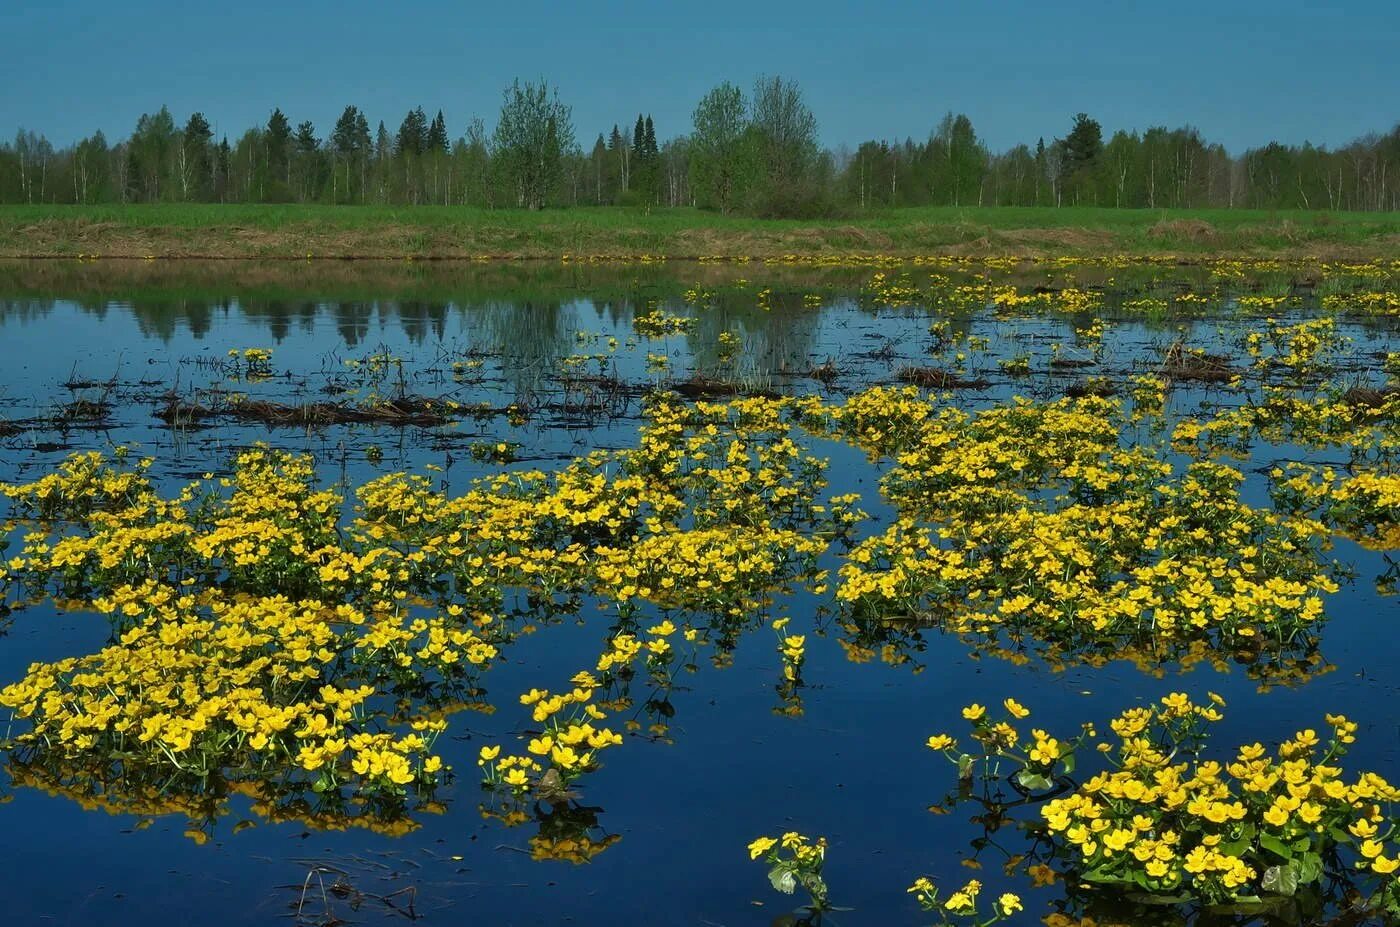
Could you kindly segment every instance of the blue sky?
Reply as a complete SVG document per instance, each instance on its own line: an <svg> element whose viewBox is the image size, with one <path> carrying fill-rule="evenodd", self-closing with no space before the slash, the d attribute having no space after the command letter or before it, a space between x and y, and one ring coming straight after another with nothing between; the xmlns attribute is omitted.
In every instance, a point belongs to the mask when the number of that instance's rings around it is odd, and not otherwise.
<svg viewBox="0 0 1400 927"><path fill-rule="evenodd" d="M1340 145L1367 131L1387 131L1400 120L1400 3L1382 0L1325 5L1291 0L1148 3L1000 2L732 3L483 3L293 0L222 3L89 0L0 0L0 137L30 127L62 146L100 127L111 138L127 135L139 114L168 104L178 122L201 109L220 132L235 136L279 106L296 122L311 118L321 136L348 102L395 129L408 107L442 108L455 138L474 115L493 125L502 89L513 77L549 79L573 108L578 139L586 146L598 131L650 111L662 139L687 130L695 101L724 78L748 88L757 74L780 74L798 80L819 120L822 140L832 146L873 137L923 137L946 110L965 111L993 149L1064 134L1075 111L1085 110L1111 130L1191 123L1234 151L1272 139Z"/></svg>

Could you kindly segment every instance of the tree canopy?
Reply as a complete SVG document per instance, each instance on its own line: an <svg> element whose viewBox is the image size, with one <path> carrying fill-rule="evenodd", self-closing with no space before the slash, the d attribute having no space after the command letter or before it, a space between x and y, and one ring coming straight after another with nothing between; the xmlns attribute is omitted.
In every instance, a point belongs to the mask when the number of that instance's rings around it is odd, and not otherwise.
<svg viewBox="0 0 1400 927"><path fill-rule="evenodd" d="M166 106L139 116L128 137L111 141L100 132L59 148L36 131L21 129L0 147L0 203L217 202L433 203L535 209L575 205L690 206L771 217L923 205L1086 205L1120 207L1229 207L1400 210L1400 126L1365 136L1339 148L1269 142L1232 154L1191 126L1105 129L1084 111L1065 116L1063 134L993 151L979 135L969 114L947 111L925 133L868 140L830 150L820 145L817 119L796 81L778 75L755 80L749 94L732 82L720 83L698 100L689 123L664 141L651 114L642 107L598 131L587 151L577 145L571 110L548 83L514 82L505 89L494 129L474 118L453 134L443 110L415 106L387 127L355 105L347 105L322 137L307 119L298 123L276 106L264 124L217 139L207 111L191 113L179 124Z"/></svg>

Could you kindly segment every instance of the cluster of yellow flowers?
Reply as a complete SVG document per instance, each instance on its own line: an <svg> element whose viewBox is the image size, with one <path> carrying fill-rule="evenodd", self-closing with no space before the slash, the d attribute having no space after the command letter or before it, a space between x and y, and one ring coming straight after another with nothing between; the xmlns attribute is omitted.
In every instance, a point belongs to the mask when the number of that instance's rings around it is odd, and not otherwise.
<svg viewBox="0 0 1400 927"><path fill-rule="evenodd" d="M940 901L938 889L929 877L919 877L907 890L925 912L937 916L941 925L950 925L965 921L977 924L983 927L1008 919L1025 909L1019 895L1008 892L1000 894L991 905L990 916L978 915L978 901L984 887L978 879L972 879Z"/></svg>
<svg viewBox="0 0 1400 927"><path fill-rule="evenodd" d="M217 781L280 782L280 788L398 797L433 786L444 766L429 750L447 711L479 701L478 673L491 665L517 632L501 616L507 597L595 596L630 621L640 602L733 622L759 610L775 591L797 577L820 581L815 559L860 519L852 495L821 502L825 464L794 443L782 401L748 400L691 406L667 399L651 403L638 450L584 456L553 475L531 470L484 478L464 494L450 497L422 477L391 473L358 488L356 515L346 523L342 495L319 487L311 459L261 447L241 453L227 479L195 481L167 498L147 479L148 462L83 453L30 484L0 486L29 530L3 581L107 615L122 635L100 653L36 666L0 695L0 702L29 727L15 739L25 762L63 778L62 769L143 768L197 792ZM665 619L642 633L618 632L597 663L600 680L580 673L567 693L531 692L522 701L544 728L517 757L481 754L488 778L519 792L568 783L597 765L598 752L621 743L593 694L644 657L655 679L667 684L675 662L673 639L699 646L701 631Z"/></svg>
<svg viewBox="0 0 1400 927"><path fill-rule="evenodd" d="M1400 475L1364 471L1343 477L1331 468L1289 462L1270 471L1271 493L1280 510L1314 516L1379 550L1400 548Z"/></svg>
<svg viewBox="0 0 1400 927"><path fill-rule="evenodd" d="M1360 877L1374 876L1371 904L1378 910L1400 900L1400 823L1383 809L1400 799L1400 790L1370 771L1348 780L1337 762L1354 742L1357 725L1340 715L1325 717L1332 734L1325 739L1312 729L1301 730L1270 754L1262 744L1242 745L1229 762L1202 758L1210 743L1209 726L1221 720L1223 700L1213 695L1203 705L1175 692L1150 705L1126 710L1109 724L1118 741L1097 744L1109 764L1062 798L1051 791L1052 779L1064 784L1073 769L1073 751L1080 740L1098 737L1091 725L1069 745L1037 729L1029 751L1017 751L1022 739L1011 720L992 723L981 705L965 708L985 759L1011 759L1017 786L1048 796L1040 812L1047 834L1064 848L1067 868L1086 883L1217 904L1272 895L1283 896L1322 879L1325 860L1349 846L1351 870ZM927 745L950 754L966 778L974 774L976 757L957 754L956 740L936 734ZM1005 705L1013 720L1030 713L1010 698ZM983 764L983 778L996 778L999 766Z"/></svg>
<svg viewBox="0 0 1400 927"><path fill-rule="evenodd" d="M522 794L537 783L537 776L545 770L544 762L559 777L555 790L561 790L581 775L597 767L597 754L604 749L622 744L622 736L605 727L595 727L593 722L606 720L607 714L592 702L594 692L603 684L585 670L573 677L574 688L567 692L553 694L545 690L534 689L520 696L520 704L532 709L532 721L545 726L543 732L529 740L526 755L500 755L500 746L481 747L478 763L484 768L485 782L490 785L501 785ZM610 669L616 666L616 645L608 655L607 665ZM624 649L634 657L638 651L624 644Z"/></svg>
<svg viewBox="0 0 1400 927"><path fill-rule="evenodd" d="M648 337L659 337L671 334L683 334L693 330L697 320L693 317L669 315L653 303L646 306L633 317L633 329L640 335Z"/></svg>
<svg viewBox="0 0 1400 927"><path fill-rule="evenodd" d="M1316 375L1328 369L1336 352L1343 348L1349 340L1338 332L1336 318L1320 317L1289 325L1272 318L1265 319L1265 330L1251 332L1245 336L1245 348L1254 359L1254 366L1265 372L1277 367L1294 376ZM1268 353L1264 349L1266 344L1272 349Z"/></svg>
<svg viewBox="0 0 1400 927"><path fill-rule="evenodd" d="M802 665L804 661L806 640L805 635L784 633L790 621L786 616L772 621L771 627L778 636L778 649L783 662L785 680L796 683L800 678Z"/></svg>
<svg viewBox="0 0 1400 927"><path fill-rule="evenodd" d="M807 891L812 900L809 906L812 915L817 916L822 912L830 909L827 886L822 876L822 868L825 861L827 842L823 837L813 839L796 832L787 832L778 837L760 836L748 845L750 860L764 859L770 866L769 879L775 889L786 894L792 894L798 886Z"/></svg>
<svg viewBox="0 0 1400 927"><path fill-rule="evenodd" d="M233 375L242 377L249 380L257 380L269 378L272 373L271 361L273 352L269 349L259 348L248 348L246 349L231 349L227 352Z"/></svg>
<svg viewBox="0 0 1400 927"><path fill-rule="evenodd" d="M914 615L956 632L985 635L1007 630L1058 643L1073 642L1087 652L1112 652L1124 646L1156 642L1161 658L1200 639L1252 653L1263 636L1286 637L1323 619L1322 595L1337 588L1318 558L1327 533L1321 525L1246 505L1239 496L1242 473L1217 463L1199 462L1179 473L1147 445L1121 446L1126 417L1118 403L1095 397L1042 403L1018 400L970 415L910 391L876 388L836 406L805 405L802 419L810 427L835 431L896 462L880 487L901 513L889 527L857 544L841 569L837 598L863 614Z"/></svg>
<svg viewBox="0 0 1400 927"><path fill-rule="evenodd" d="M131 626L114 644L92 655L33 665L25 678L0 690L0 705L31 726L14 738L24 762L31 767L84 769L91 777L117 765L129 776L163 778L197 792L214 787L213 779L283 782L327 792L348 783L361 795L400 796L407 786L435 785L443 761L428 751L446 721L423 716L411 719L399 735L385 729L390 715L375 700L379 679L398 671L395 652L420 674L428 672L429 649L399 651L377 645L371 638L422 641L427 622L406 620L397 612L366 614L349 606L274 597L224 596L215 591L180 594L148 584L119 588L96 607L127 612ZM466 660L452 660L451 671L459 673Z"/></svg>

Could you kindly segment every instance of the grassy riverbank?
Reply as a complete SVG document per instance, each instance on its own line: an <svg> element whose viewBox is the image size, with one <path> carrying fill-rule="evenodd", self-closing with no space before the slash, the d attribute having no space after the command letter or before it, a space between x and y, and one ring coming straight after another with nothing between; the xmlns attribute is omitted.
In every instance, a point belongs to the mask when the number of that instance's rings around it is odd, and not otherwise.
<svg viewBox="0 0 1400 927"><path fill-rule="evenodd" d="M655 255L680 260L713 257L768 259L789 255L1046 255L1119 254L1197 258L1208 256L1389 258L1400 254L1400 213L1275 212L1243 210L1136 210L1018 207L899 209L837 219L776 221L724 216L688 209L583 208L535 212L481 210L456 207L363 207L163 204L124 206L0 206L0 257L53 257L285 259L325 258L508 259Z"/></svg>

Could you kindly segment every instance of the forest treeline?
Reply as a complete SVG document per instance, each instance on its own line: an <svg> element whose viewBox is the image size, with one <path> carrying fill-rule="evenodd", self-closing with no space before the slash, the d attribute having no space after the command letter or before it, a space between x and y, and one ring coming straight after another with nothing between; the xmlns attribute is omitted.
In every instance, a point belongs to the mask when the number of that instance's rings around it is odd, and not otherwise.
<svg viewBox="0 0 1400 927"><path fill-rule="evenodd" d="M99 131L69 147L56 148L42 135L25 129L0 147L0 203L287 202L342 204L432 204L531 209L577 205L690 206L761 216L817 216L888 207L931 205L1000 205L1367 210L1400 210L1400 127L1360 138L1341 148L1271 142L1235 155L1190 127L1116 131L1106 139L1100 123L1083 112L1067 120L1065 135L993 152L978 136L969 116L949 113L922 140L868 140L853 149L824 150L817 141L817 120L794 81L762 76L749 91L724 82L698 102L689 125L661 143L650 115L641 113L580 144L569 107L547 83L515 82L506 90L493 128L479 118L451 133L442 114L414 107L393 129L350 104L328 130L273 109L267 121L233 138L216 137L205 114L196 111L179 123L166 106L140 117L128 138L111 141Z"/></svg>

